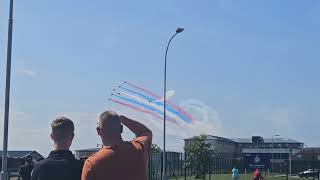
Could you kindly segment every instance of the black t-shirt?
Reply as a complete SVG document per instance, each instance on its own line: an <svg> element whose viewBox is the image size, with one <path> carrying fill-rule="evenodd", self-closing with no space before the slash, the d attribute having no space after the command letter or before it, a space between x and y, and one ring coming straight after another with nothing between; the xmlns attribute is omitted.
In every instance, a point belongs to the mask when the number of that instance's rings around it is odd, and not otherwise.
<svg viewBox="0 0 320 180"><path fill-rule="evenodd" d="M33 169L34 165L33 167L33 164L27 164L22 166L21 166L19 170L19 174L22 178L22 180L30 180L31 178L31 173Z"/></svg>
<svg viewBox="0 0 320 180"><path fill-rule="evenodd" d="M45 159L37 163L34 167L31 180L80 180L81 178L81 173L83 164L78 160L74 158L73 154L69 151L63 150L55 150L57 151L52 151L49 156Z"/></svg>

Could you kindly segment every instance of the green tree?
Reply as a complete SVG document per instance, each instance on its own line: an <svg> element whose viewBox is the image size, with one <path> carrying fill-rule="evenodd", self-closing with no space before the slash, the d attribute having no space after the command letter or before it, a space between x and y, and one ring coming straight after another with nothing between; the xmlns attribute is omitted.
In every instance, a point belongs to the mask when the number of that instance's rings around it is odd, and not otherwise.
<svg viewBox="0 0 320 180"><path fill-rule="evenodd" d="M208 171L210 160L214 153L214 151L210 144L206 142L207 137L205 136L207 135L201 135L199 136L195 136L189 143L188 142L184 148L187 156L186 162L186 166L192 169L192 170L195 174L197 179L205 178L206 175Z"/></svg>
<svg viewBox="0 0 320 180"><path fill-rule="evenodd" d="M160 147L156 144L152 144L151 147L151 152L154 153L160 153L161 151Z"/></svg>

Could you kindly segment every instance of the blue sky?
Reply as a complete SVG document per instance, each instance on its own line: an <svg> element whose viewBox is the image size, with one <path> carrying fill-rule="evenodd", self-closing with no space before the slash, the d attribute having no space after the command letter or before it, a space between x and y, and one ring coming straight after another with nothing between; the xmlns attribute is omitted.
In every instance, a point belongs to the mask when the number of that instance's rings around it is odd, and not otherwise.
<svg viewBox="0 0 320 180"><path fill-rule="evenodd" d="M168 58L168 88L177 91L173 101L180 103L196 101L205 106L208 114L214 114L214 118L205 122L214 129L215 135L230 137L248 137L252 135L262 135L269 138L275 133L304 142L309 146L320 146L319 141L314 138L318 136L320 124L318 106L320 99L319 71L320 63L319 58L320 2L316 1L277 0L263 1L206 0L196 1L189 0L133 1L80 0L76 2L59 0L53 1L46 0L38 1L29 1L15 1L14 25L11 116L12 120L10 124L11 140L9 147L13 149L31 149L36 148L43 152L48 151L51 147L48 135L50 121L56 116L62 114L70 115L78 124L79 130L74 149L91 147L100 142L92 130L88 136L85 128L93 123L98 114L108 106L106 100L113 87L121 81L127 80L146 87L158 93L162 90L163 60L166 43L177 27L184 27L185 31L172 42ZM0 7L0 58L0 104L3 108L4 98L5 62L8 4L2 0ZM154 140L161 145L161 136ZM201 122L203 116L195 117Z"/></svg>

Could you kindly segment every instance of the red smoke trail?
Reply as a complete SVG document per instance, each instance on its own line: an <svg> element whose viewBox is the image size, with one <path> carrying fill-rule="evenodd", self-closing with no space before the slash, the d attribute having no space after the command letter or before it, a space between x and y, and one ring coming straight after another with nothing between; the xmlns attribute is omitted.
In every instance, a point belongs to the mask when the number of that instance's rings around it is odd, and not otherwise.
<svg viewBox="0 0 320 180"><path fill-rule="evenodd" d="M157 99L161 99L161 96L158 95L146 89L135 85L128 82L125 83L128 84L128 85L140 90L150 95L154 98Z"/></svg>

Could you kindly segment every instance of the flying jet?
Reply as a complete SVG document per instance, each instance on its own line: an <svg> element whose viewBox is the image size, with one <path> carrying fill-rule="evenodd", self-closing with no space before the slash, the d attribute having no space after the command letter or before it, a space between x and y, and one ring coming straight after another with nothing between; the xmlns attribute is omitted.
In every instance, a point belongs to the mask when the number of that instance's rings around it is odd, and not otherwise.
<svg viewBox="0 0 320 180"><path fill-rule="evenodd" d="M175 93L175 91L173 90L168 90L166 93L165 97L166 99L167 100L171 98L172 98ZM164 96L163 98L151 101L148 102L163 102L164 100Z"/></svg>

